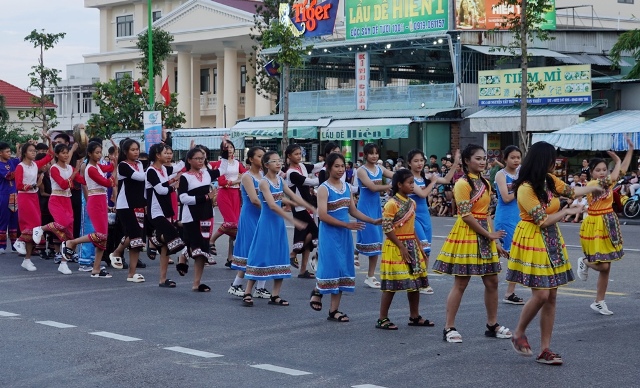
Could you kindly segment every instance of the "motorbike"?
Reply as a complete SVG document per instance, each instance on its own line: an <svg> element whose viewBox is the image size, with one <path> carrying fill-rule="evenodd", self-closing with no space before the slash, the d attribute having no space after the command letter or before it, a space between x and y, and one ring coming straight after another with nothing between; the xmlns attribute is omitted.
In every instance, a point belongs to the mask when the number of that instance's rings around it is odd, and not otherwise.
<svg viewBox="0 0 640 388"><path fill-rule="evenodd" d="M635 194L628 199L625 203L623 208L623 212L624 216L631 219L640 216L640 198L639 194Z"/></svg>

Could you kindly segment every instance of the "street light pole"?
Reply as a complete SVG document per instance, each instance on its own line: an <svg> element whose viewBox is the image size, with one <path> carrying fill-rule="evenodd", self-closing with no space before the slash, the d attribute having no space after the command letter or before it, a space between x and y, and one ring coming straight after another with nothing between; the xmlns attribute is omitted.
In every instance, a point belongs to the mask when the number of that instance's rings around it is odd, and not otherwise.
<svg viewBox="0 0 640 388"><path fill-rule="evenodd" d="M153 110L155 103L155 81L153 63L153 45L152 10L151 6L152 4L152 0L148 0L148 63L149 97L149 110Z"/></svg>

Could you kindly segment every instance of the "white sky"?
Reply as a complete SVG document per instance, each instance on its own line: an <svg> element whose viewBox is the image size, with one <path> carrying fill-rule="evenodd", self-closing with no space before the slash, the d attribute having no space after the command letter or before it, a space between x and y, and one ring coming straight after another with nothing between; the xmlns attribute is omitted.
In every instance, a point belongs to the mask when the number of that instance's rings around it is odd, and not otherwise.
<svg viewBox="0 0 640 388"><path fill-rule="evenodd" d="M66 64L84 63L83 54L87 54L99 52L99 10L92 8L84 8L84 1L80 0L0 0L0 79L24 89L28 86L29 82L28 74L31 70L31 66L36 65L39 51L23 39L34 29L40 30L44 28L46 33L67 33L66 37L53 49L45 53L45 66L62 70L61 78L66 79Z"/></svg>

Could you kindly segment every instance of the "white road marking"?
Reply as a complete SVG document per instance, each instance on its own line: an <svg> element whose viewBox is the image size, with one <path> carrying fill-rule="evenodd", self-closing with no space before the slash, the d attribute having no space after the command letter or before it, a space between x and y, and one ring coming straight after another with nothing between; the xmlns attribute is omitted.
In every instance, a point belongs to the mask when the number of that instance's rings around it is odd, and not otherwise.
<svg viewBox="0 0 640 388"><path fill-rule="evenodd" d="M126 342L138 341L142 340L138 338L121 335L114 333L107 332L101 331L102 332L97 332L89 333L89 334L118 340Z"/></svg>
<svg viewBox="0 0 640 388"><path fill-rule="evenodd" d="M9 312L4 311L0 311L0 317L15 317L20 315L18 314L17 314Z"/></svg>
<svg viewBox="0 0 640 388"><path fill-rule="evenodd" d="M257 365L249 365L252 367L265 370L281 373L293 376L299 376L312 374L313 373L293 369L282 367L277 366L269 364L259 364Z"/></svg>
<svg viewBox="0 0 640 388"><path fill-rule="evenodd" d="M212 353L202 351L178 346L174 346L176 347L167 347L162 349L178 352L191 355L206 358L224 357L223 356L223 355Z"/></svg>
<svg viewBox="0 0 640 388"><path fill-rule="evenodd" d="M386 387L370 384L359 384L361 385L356 385L350 387L352 388L386 388Z"/></svg>
<svg viewBox="0 0 640 388"><path fill-rule="evenodd" d="M58 328L74 328L78 326L76 326L67 324L59 322L53 321L36 321L35 323Z"/></svg>

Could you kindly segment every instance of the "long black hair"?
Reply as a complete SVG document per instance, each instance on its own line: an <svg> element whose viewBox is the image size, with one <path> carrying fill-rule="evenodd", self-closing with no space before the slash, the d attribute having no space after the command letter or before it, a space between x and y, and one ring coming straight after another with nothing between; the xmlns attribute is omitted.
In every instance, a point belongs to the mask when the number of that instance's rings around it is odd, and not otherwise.
<svg viewBox="0 0 640 388"><path fill-rule="evenodd" d="M555 164L557 154L554 146L546 142L537 142L530 147L521 165L518 179L513 182L513 189L516 196L519 187L526 182L530 184L541 204L548 204L549 200L547 190L551 191L555 196L559 196L553 179L549 173L552 168Z"/></svg>
<svg viewBox="0 0 640 388"><path fill-rule="evenodd" d="M413 174L410 170L406 169L400 169L394 173L392 180L392 194L395 195L398 193L398 185L404 183L408 178L412 178L413 180Z"/></svg>
<svg viewBox="0 0 640 388"><path fill-rule="evenodd" d="M228 159L229 155L229 153L225 145L231 145L234 149L235 152L235 145L229 140L223 140L221 144L221 150L220 155L222 159Z"/></svg>
<svg viewBox="0 0 640 388"><path fill-rule="evenodd" d="M255 155L256 152L260 150L264 151L265 153L265 149L263 147L259 146L255 146L253 147L252 147L248 150L247 155L246 164L248 164L250 168L251 164L251 160Z"/></svg>
<svg viewBox="0 0 640 388"><path fill-rule="evenodd" d="M475 187L469 175L468 165L466 161L471 159L471 158L475 153L476 151L481 150L485 151L483 147L479 145L475 144L469 144L463 151L461 155L462 168L465 176L467 180L471 187L470 198L475 194ZM487 191L490 191L490 186L488 181L479 173L479 176L485 186Z"/></svg>
<svg viewBox="0 0 640 388"><path fill-rule="evenodd" d="M134 140L135 139L128 138L123 141L120 146L119 149L118 163L127 160L127 154L129 150L134 144L138 146L139 150L140 149L140 145L138 141Z"/></svg>
<svg viewBox="0 0 640 388"><path fill-rule="evenodd" d="M92 153L98 148L101 148L102 150L102 143L92 141L91 143L90 141L87 147L87 156Z"/></svg>
<svg viewBox="0 0 640 388"><path fill-rule="evenodd" d="M283 172L287 171L289 167L289 163L288 159L291 154L297 150L302 148L299 144L293 143L295 144L291 144L286 148L285 153L285 159L287 159L287 161L283 167Z"/></svg>
<svg viewBox="0 0 640 388"><path fill-rule="evenodd" d="M427 165L426 163L426 159L425 155L422 150L414 149L410 151L409 152L407 156L407 165L408 167L412 160L416 155L421 155L425 161L425 165ZM426 176L424 172L424 165L420 172L420 176L421 176L423 180L426 180Z"/></svg>

